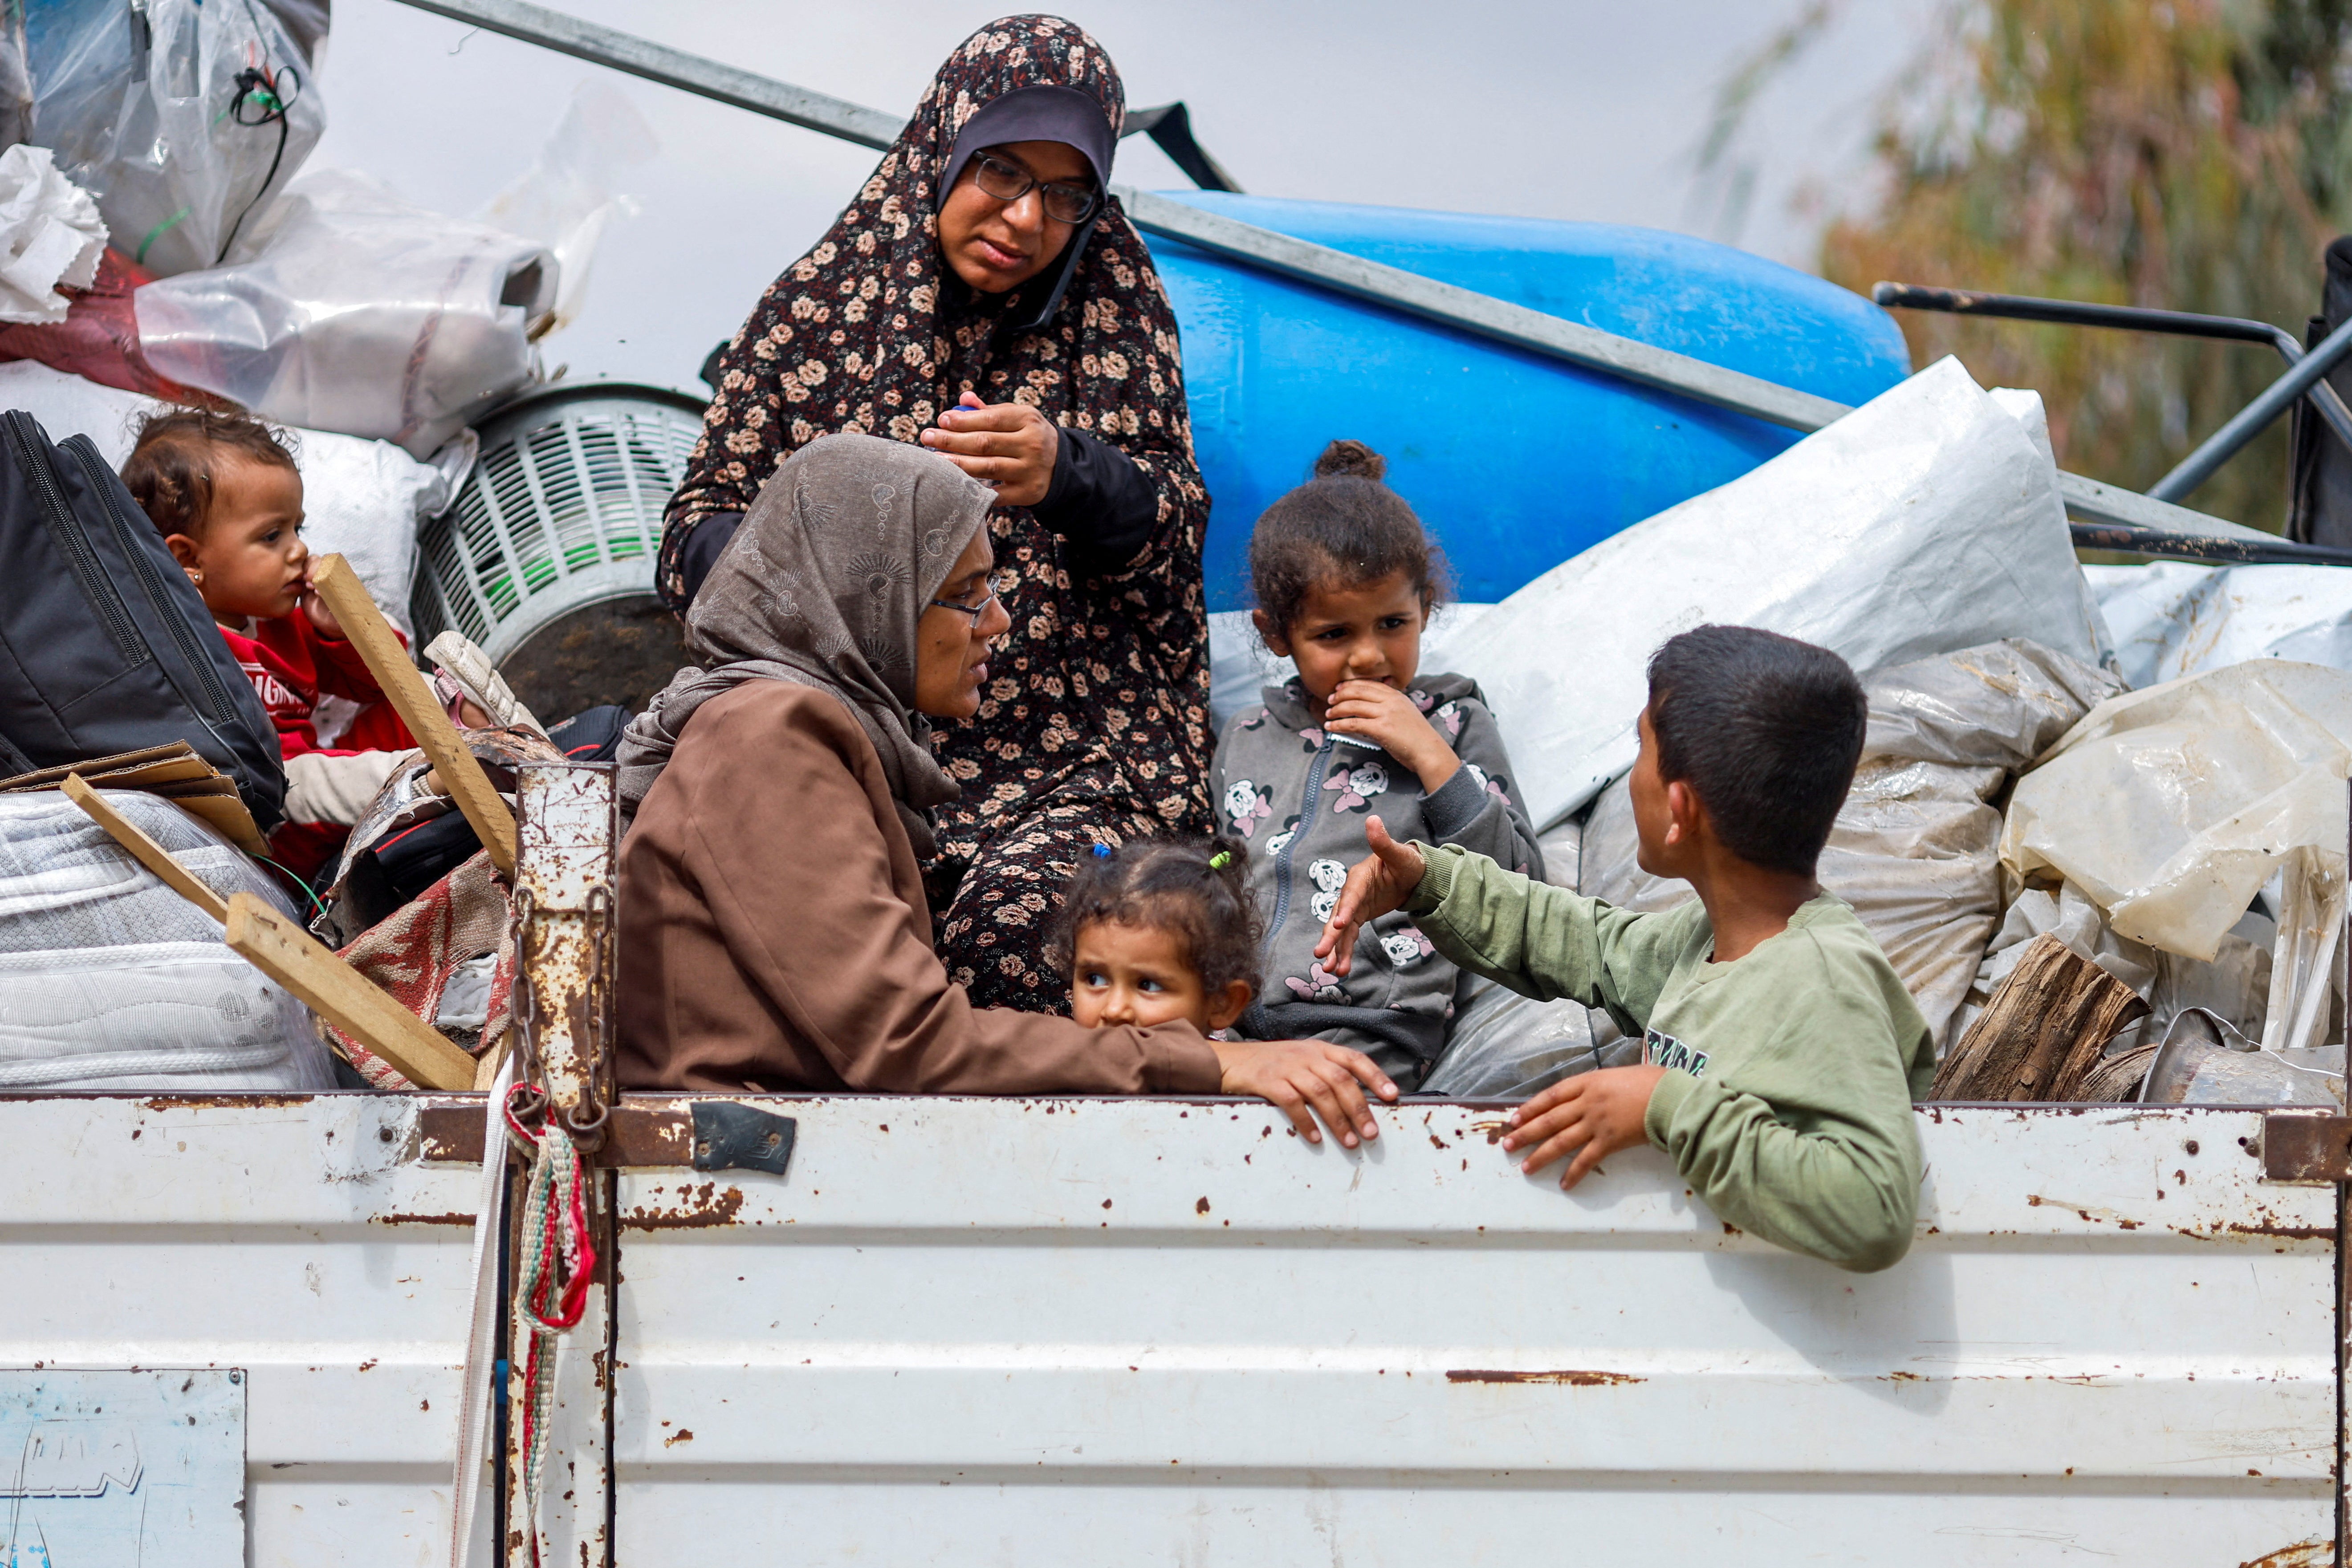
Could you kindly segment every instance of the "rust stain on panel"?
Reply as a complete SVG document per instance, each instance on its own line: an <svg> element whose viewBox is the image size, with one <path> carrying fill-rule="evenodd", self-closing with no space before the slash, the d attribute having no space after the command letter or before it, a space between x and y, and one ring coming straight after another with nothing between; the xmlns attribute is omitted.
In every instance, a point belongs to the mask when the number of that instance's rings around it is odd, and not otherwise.
<svg viewBox="0 0 2352 1568"><path fill-rule="evenodd" d="M2322 1568L2332 1561L2332 1550L2326 1542L2307 1540L2240 1563L2239 1568Z"/></svg>
<svg viewBox="0 0 2352 1568"><path fill-rule="evenodd" d="M1580 1386L1595 1386L1643 1383L1645 1379L1637 1375L1594 1370L1496 1370L1466 1369L1446 1371L1445 1377L1449 1383L1484 1384L1545 1384Z"/></svg>
<svg viewBox="0 0 2352 1568"><path fill-rule="evenodd" d="M370 1217L369 1223L383 1225L431 1225L471 1228L477 1223L477 1216L470 1212L452 1212L440 1214L415 1214L394 1213Z"/></svg>
<svg viewBox="0 0 2352 1568"><path fill-rule="evenodd" d="M651 1230L718 1228L736 1224L746 1196L740 1187L720 1187L712 1182L698 1186L683 1185L677 1189L675 1206L656 1208L640 1206L621 1216L622 1228L628 1229Z"/></svg>
<svg viewBox="0 0 2352 1568"><path fill-rule="evenodd" d="M145 1110L159 1112L184 1109L272 1107L289 1107L308 1104L315 1096L307 1094L221 1093L217 1094L152 1097L141 1102Z"/></svg>

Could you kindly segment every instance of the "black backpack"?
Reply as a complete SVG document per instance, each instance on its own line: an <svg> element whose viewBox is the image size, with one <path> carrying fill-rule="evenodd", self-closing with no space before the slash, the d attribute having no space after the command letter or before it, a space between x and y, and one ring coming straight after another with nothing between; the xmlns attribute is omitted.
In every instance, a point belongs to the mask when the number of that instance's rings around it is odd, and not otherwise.
<svg viewBox="0 0 2352 1568"><path fill-rule="evenodd" d="M285 778L276 727L194 587L118 476L84 434L54 445L31 413L0 413L0 774L12 775L184 740L233 781L264 832L281 821Z"/></svg>

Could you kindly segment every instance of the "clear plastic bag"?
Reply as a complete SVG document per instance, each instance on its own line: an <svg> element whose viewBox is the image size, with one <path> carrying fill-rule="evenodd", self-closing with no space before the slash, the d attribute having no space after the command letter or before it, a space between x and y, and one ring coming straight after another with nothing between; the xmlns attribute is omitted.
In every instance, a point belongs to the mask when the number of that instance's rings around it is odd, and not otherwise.
<svg viewBox="0 0 2352 1568"><path fill-rule="evenodd" d="M637 204L619 189L625 169L646 162L659 152L658 139L625 94L608 81L591 80L576 89L569 108L530 167L474 214L476 221L546 246L557 260L559 277L549 331L560 330L579 317L593 257L604 229L615 216L635 215Z"/></svg>
<svg viewBox="0 0 2352 1568"><path fill-rule="evenodd" d="M537 242L418 208L371 178L341 171L319 171L306 176L275 204L227 267L160 280L135 296L142 349L157 373L232 400L273 421L394 442L419 459L428 456L484 411L534 379L533 330L551 324L560 280L554 255Z"/></svg>
<svg viewBox="0 0 2352 1568"><path fill-rule="evenodd" d="M2000 849L2003 863L2017 879L2064 878L2104 908L2118 935L2186 956L2209 960L2263 884L2293 863L2286 897L2334 904L2334 914L2295 906L2290 925L2311 936L2298 940L2295 973L2324 972L2340 919L2347 843L2347 779L2352 760L2352 675L2310 664L2261 659L2114 698L2089 714L2014 789ZM2273 969L2273 1013L2282 976Z"/></svg>
<svg viewBox="0 0 2352 1568"><path fill-rule="evenodd" d="M297 0L46 0L26 9L27 42L35 93L32 139L55 150L58 167L96 198L117 246L148 270L162 277L216 266L291 180L325 129L324 105L312 78L311 51L326 31L327 5Z"/></svg>

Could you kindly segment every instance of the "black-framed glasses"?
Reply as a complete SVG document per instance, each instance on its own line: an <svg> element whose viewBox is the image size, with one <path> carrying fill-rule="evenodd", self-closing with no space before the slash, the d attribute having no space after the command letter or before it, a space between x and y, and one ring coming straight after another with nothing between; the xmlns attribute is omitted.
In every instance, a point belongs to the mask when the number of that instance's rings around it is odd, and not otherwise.
<svg viewBox="0 0 2352 1568"><path fill-rule="evenodd" d="M1101 193L1091 184L1069 181L1042 182L1024 167L984 151L972 156L973 179L982 192L992 198L1009 204L1019 200L1034 189L1040 191L1045 212L1055 221L1071 225L1082 225L1096 214L1101 201Z"/></svg>
<svg viewBox="0 0 2352 1568"><path fill-rule="evenodd" d="M992 604L1001 602L1004 595L1012 591L1016 583L1010 573L990 580L986 595L976 602L968 604L936 598L929 601L929 606L950 610L969 615L975 625L979 617Z"/></svg>

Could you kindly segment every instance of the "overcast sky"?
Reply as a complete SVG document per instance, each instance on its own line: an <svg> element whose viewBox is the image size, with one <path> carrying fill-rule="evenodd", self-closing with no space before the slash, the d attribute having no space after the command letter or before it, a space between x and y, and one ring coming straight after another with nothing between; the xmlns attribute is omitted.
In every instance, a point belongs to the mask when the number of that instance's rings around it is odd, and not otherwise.
<svg viewBox="0 0 2352 1568"><path fill-rule="evenodd" d="M1746 224L1731 235L1697 180L1696 157L1719 83L1810 0L1454 0L1451 3L1093 0L1066 11L1097 36L1120 67L1132 107L1186 100L1197 136L1253 193L1643 225L1699 233L1808 267L1822 210L1853 200L1873 123L1938 15L1937 0L1843 0L1826 34L1761 101L1742 153L1759 175ZM340 0L320 82L331 123L310 165L359 168L431 208L467 214L530 164L583 80L612 80L654 131L659 151L624 179L643 211L607 230L580 320L545 344L550 369L692 388L702 356L740 324L761 288L819 235L872 167L875 153L382 0ZM949 49L1006 6L967 0L555 0L559 9L896 114L906 114ZM1118 178L1155 189L1190 183L1140 136L1122 145Z"/></svg>

